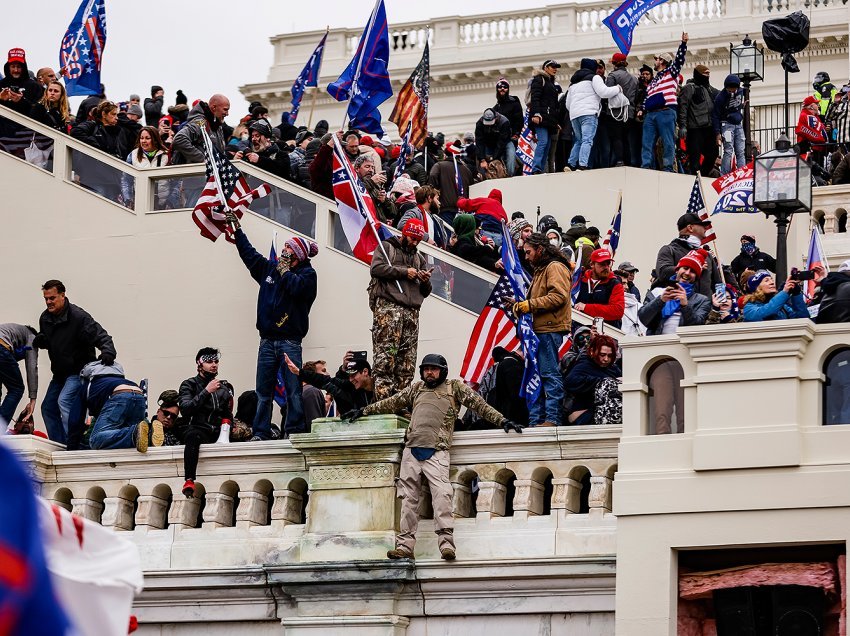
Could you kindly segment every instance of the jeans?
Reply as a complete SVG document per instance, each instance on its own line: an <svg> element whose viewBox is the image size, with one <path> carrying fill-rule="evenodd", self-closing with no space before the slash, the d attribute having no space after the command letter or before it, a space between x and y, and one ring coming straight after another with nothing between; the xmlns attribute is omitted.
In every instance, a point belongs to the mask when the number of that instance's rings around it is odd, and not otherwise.
<svg viewBox="0 0 850 636"><path fill-rule="evenodd" d="M508 176L514 176L516 171L516 164L517 162L515 141L511 140L507 142L505 153L505 165Z"/></svg>
<svg viewBox="0 0 850 636"><path fill-rule="evenodd" d="M82 437L84 416L84 411L82 397L82 383L79 375L74 374L66 378L53 377L50 382L42 404L41 411L50 440L66 444L69 450L77 450Z"/></svg>
<svg viewBox="0 0 850 636"><path fill-rule="evenodd" d="M542 382L542 387L538 398L529 408L529 420L530 426L536 426L544 422L550 422L556 425L562 425L562 405L564 398L563 380L560 372L558 352L564 338L564 333L542 333L537 335L539 340L538 355L538 369Z"/></svg>
<svg viewBox="0 0 850 636"><path fill-rule="evenodd" d="M598 117L591 115L583 115L571 120L571 124L574 132L574 141L568 162L571 167L587 167L588 165L594 138L598 127Z"/></svg>
<svg viewBox="0 0 850 636"><path fill-rule="evenodd" d="M732 171L732 157L733 151L735 156L737 168L740 168L746 165L745 152L745 138L742 124L734 124L723 122L721 125L721 136L723 147L723 152L721 166L721 174L725 175Z"/></svg>
<svg viewBox="0 0 850 636"><path fill-rule="evenodd" d="M90 437L90 447L95 450L106 449L135 448L135 436L138 425L144 419L147 405L145 396L137 393L128 392L110 396L105 403L100 413L95 420Z"/></svg>
<svg viewBox="0 0 850 636"><path fill-rule="evenodd" d="M5 397L0 405L0 435L11 421L24 394L24 384L18 363L12 354L4 347L0 346L0 389L5 386L6 392Z"/></svg>
<svg viewBox="0 0 850 636"><path fill-rule="evenodd" d="M676 109L668 108L647 113L643 125L642 159L641 168L652 168L655 154L656 141L660 136L663 146L663 152L662 169L669 172L673 171L675 151L675 137L676 115Z"/></svg>
<svg viewBox="0 0 850 636"><path fill-rule="evenodd" d="M496 246L497 251L501 250L503 239L501 232L498 233L486 230L481 230L482 235L493 240Z"/></svg>
<svg viewBox="0 0 850 636"><path fill-rule="evenodd" d="M294 364L300 368L302 361L301 341L261 339L258 354L256 379L257 409L253 425L253 434L265 440L271 438L271 418L274 390L277 383L278 370L282 368L287 400L287 413L283 431L288 434L305 432L306 428L303 411L301 383L297 375L291 373L284 362L284 354L288 355Z"/></svg>
<svg viewBox="0 0 850 636"><path fill-rule="evenodd" d="M537 144L535 150L533 159L532 174L536 174L546 172L548 167L549 147L553 132L541 125L535 128L535 133L537 137Z"/></svg>

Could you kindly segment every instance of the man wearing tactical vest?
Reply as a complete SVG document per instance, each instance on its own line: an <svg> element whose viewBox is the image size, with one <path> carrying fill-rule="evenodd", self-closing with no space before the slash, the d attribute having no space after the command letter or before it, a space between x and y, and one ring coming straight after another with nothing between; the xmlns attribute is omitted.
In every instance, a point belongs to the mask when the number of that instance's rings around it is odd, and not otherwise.
<svg viewBox="0 0 850 636"><path fill-rule="evenodd" d="M396 547L386 553L389 559L413 558L422 479L427 480L431 497L439 549L444 560L455 560L453 533L452 499L453 491L449 478L449 453L455 424L462 404L493 425L501 427L508 433L511 429L522 434L523 426L504 417L460 380L447 380L448 368L446 359L440 354L427 354L419 367L421 379L395 395L365 407L346 413L343 419L352 421L363 416L411 410L411 418L405 437L405 447L402 455L397 490L402 502L399 534L396 538Z"/></svg>

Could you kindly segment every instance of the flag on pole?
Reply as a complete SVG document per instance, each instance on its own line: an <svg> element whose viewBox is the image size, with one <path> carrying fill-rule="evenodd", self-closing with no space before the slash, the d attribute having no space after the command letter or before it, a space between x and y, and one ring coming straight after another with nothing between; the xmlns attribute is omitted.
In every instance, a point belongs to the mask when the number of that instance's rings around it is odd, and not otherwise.
<svg viewBox="0 0 850 636"><path fill-rule="evenodd" d="M749 164L720 177L712 182L712 186L719 195L718 201L715 205L711 215L722 213L757 213L753 200L753 191L754 183L753 162Z"/></svg>
<svg viewBox="0 0 850 636"><path fill-rule="evenodd" d="M307 63L293 84L291 91L291 107L289 123L294 125L299 111L303 95L307 87L317 87L322 61L323 53L328 33L327 30L309 59Z"/></svg>
<svg viewBox="0 0 850 636"><path fill-rule="evenodd" d="M516 155L522 165L522 171L524 175L528 175L532 173L533 169L533 159L537 143L534 133L529 124L529 113L526 111L522 130L517 142Z"/></svg>
<svg viewBox="0 0 850 636"><path fill-rule="evenodd" d="M622 195L619 201L618 209L612 220L610 227L603 242L603 246L609 247L612 257L615 256L618 246L620 238L620 233L622 213Z"/></svg>
<svg viewBox="0 0 850 636"><path fill-rule="evenodd" d="M354 57L337 80L328 86L327 91L337 101L348 101L347 115L351 128L357 129L382 137L384 132L381 126L381 116L377 107L393 95L388 71L389 53L389 43L387 19L383 0L378 0L358 44Z"/></svg>
<svg viewBox="0 0 850 636"><path fill-rule="evenodd" d="M579 246L575 262L576 264L576 268L573 274L571 284L571 299L573 304L576 304L581 287L581 280L583 275L582 258L582 253L585 248L583 244Z"/></svg>
<svg viewBox="0 0 850 636"><path fill-rule="evenodd" d="M274 389L273 400L281 408L287 404L287 396L285 386L283 370L285 364L285 360L281 364L277 372L276 379L276 384ZM271 244L268 260L271 265L277 266L278 262L278 251L276 245L276 239L277 233L274 232Z"/></svg>
<svg viewBox="0 0 850 636"><path fill-rule="evenodd" d="M251 190L245 178L219 150L214 147L205 129L201 128L205 145L206 183L193 210L193 220L200 230L201 235L214 242L221 234L225 234L225 239L233 243L232 233L226 222L225 210L230 208L240 219L253 200L266 196L272 191L268 185L262 184L257 188Z"/></svg>
<svg viewBox="0 0 850 636"><path fill-rule="evenodd" d="M825 273L829 274L829 268L826 256L823 247L821 239L821 234L819 226L815 225L812 229L806 264L808 270L813 271L815 267L819 267L823 268ZM813 280L808 280L806 294L810 298L813 296L817 283Z"/></svg>
<svg viewBox="0 0 850 636"><path fill-rule="evenodd" d="M708 223L705 226L705 234L701 241L703 246L717 239L707 211L701 188L700 176L696 176L689 199L688 205L686 213L693 214L699 217L703 221Z"/></svg>
<svg viewBox="0 0 850 636"><path fill-rule="evenodd" d="M417 148L423 146L428 130L427 117L428 113L430 76L429 65L429 46L426 40L422 58L408 79L399 92L395 106L389 118L401 131L411 125L411 132L409 142L412 147Z"/></svg>
<svg viewBox="0 0 850 636"><path fill-rule="evenodd" d="M465 196L463 182L457 160L458 155L462 152L461 148L453 144L449 144L444 148L447 154L451 155L454 167L455 175L455 182L458 199Z"/></svg>
<svg viewBox="0 0 850 636"><path fill-rule="evenodd" d="M373 200L354 171L340 144L338 137L334 135L333 167L332 182L337 207L344 233L355 257L370 265L374 250L378 247L379 241L390 237L391 233L379 223Z"/></svg>
<svg viewBox="0 0 850 636"><path fill-rule="evenodd" d="M610 30L615 43L623 54L628 54L632 44L633 32L643 16L649 11L667 0L627 0L609 14L602 22Z"/></svg>
<svg viewBox="0 0 850 636"><path fill-rule="evenodd" d="M80 5L64 36L60 48L59 71L65 82L67 96L94 95L100 94L100 79L103 54L107 36L106 27L105 0L83 0Z"/></svg>
<svg viewBox="0 0 850 636"><path fill-rule="evenodd" d="M393 176L393 182L404 173L407 165L407 155L413 150L410 143L410 137L412 125L412 122L408 122L407 126L402 136L399 154Z"/></svg>

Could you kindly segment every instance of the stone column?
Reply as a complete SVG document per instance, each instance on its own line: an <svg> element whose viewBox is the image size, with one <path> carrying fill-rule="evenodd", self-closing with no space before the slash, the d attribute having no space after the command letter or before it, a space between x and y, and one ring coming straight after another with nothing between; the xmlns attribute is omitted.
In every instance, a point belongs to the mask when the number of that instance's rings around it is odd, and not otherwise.
<svg viewBox="0 0 850 636"><path fill-rule="evenodd" d="M580 482L570 478L553 478L553 500L551 506L552 510L562 510L569 513L579 513L580 509L580 498L582 486Z"/></svg>
<svg viewBox="0 0 850 636"><path fill-rule="evenodd" d="M185 498L179 494L173 501L168 514L168 522L170 526L174 526L178 529L195 528L197 524L198 515L200 504L200 500L196 498Z"/></svg>
<svg viewBox="0 0 850 636"><path fill-rule="evenodd" d="M393 415L366 417L353 423L330 419L320 419L313 422L311 433L291 436L292 446L303 453L309 470L309 499L305 532L300 542L301 561L319 561L384 559L387 550L393 548L397 515L395 480L397 476L406 421Z"/></svg>
<svg viewBox="0 0 850 636"><path fill-rule="evenodd" d="M281 527L292 524L302 524L301 513L303 499L302 495L294 491L286 489L272 491L274 499L271 513L272 527Z"/></svg>
<svg viewBox="0 0 850 636"><path fill-rule="evenodd" d="M487 519L495 516L499 517L504 516L504 512L506 507L506 486L500 483L493 481L480 481L478 495L476 503L477 511L476 517Z"/></svg>
<svg viewBox="0 0 850 636"><path fill-rule="evenodd" d="M456 517L467 518L472 517L476 506L473 506L473 498L470 486L457 482L453 481L453 494L452 507L453 513Z"/></svg>
<svg viewBox="0 0 850 636"><path fill-rule="evenodd" d="M218 492L211 492L206 494L206 504L203 511L203 528L211 528L228 527L232 525L233 517L233 511L234 497Z"/></svg>
<svg viewBox="0 0 850 636"><path fill-rule="evenodd" d="M135 528L162 529L166 527L168 512L168 500L152 495L140 495L137 500L138 506L136 511Z"/></svg>
<svg viewBox="0 0 850 636"><path fill-rule="evenodd" d="M592 515L600 515L607 512L611 512L610 496L612 480L605 476L591 476L591 486L588 500L589 504L589 513Z"/></svg>
<svg viewBox="0 0 850 636"><path fill-rule="evenodd" d="M521 480L517 479L514 483L516 491L516 495L514 501L514 516L518 518L526 518L529 516L542 515L544 508L543 502L544 486L540 483L533 480Z"/></svg>
<svg viewBox="0 0 850 636"><path fill-rule="evenodd" d="M103 514L104 506L101 502L86 498L75 498L71 500L72 508L71 512L74 514L101 524L101 515Z"/></svg>
<svg viewBox="0 0 850 636"><path fill-rule="evenodd" d="M243 528L260 525L266 525L268 517L268 497L259 493L251 491L244 491L239 493L239 504L236 513L236 527Z"/></svg>
<svg viewBox="0 0 850 636"><path fill-rule="evenodd" d="M104 501L104 509L101 522L103 526L116 530L132 530L134 526L134 501L125 499L126 498L120 497L106 497Z"/></svg>

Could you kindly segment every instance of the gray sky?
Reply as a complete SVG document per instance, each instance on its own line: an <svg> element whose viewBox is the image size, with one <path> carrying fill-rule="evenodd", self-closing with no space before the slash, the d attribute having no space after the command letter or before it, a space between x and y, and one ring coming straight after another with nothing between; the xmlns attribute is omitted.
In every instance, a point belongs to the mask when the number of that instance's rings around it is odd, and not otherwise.
<svg viewBox="0 0 850 636"><path fill-rule="evenodd" d="M207 99L212 93L221 92L231 97L233 115L242 115L246 105L236 87L244 84L265 81L272 59L272 48L268 40L272 35L337 27L364 28L372 7L371 1L356 3L340 0L315 0L304 4L291 0L191 0L183 3L161 0L106 0L107 38L101 78L107 89L107 96L114 101L126 100L131 92L146 97L152 84L164 86L167 105L173 104L175 90L182 89L191 102L197 98ZM5 64L8 49L21 46L26 50L29 68L34 70L43 66L57 68L60 42L79 5L79 0L38 0L16 5L14 19L0 20L0 53ZM430 0L426 3L403 0L385 0L389 24L427 19L457 14L457 0ZM545 0L490 0L464 3L463 15L542 7ZM79 97L71 102L76 107Z"/></svg>

